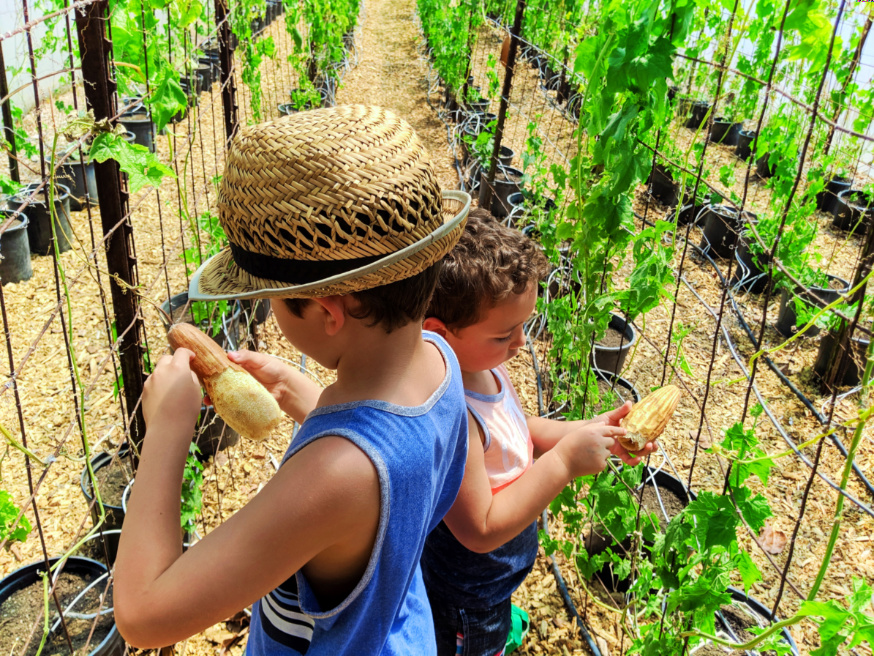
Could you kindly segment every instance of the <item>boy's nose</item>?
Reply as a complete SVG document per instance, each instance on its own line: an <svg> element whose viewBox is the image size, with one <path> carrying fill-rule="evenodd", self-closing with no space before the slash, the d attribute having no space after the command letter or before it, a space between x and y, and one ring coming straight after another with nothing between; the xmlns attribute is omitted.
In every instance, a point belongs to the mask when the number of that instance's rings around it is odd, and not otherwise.
<svg viewBox="0 0 874 656"><path fill-rule="evenodd" d="M511 348L518 349L524 346L526 342L525 332L524 334L523 326L520 325L514 332L512 341L511 342Z"/></svg>

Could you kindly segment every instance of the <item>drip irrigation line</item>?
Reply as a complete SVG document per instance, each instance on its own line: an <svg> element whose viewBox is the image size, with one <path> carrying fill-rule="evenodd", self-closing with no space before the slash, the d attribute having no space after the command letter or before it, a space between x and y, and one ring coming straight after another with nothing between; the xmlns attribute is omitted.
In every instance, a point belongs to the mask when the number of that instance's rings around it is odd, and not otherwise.
<svg viewBox="0 0 874 656"><path fill-rule="evenodd" d="M801 452L771 410L759 391L757 386L753 383L753 390L764 411L775 428L787 444L809 468L813 468L812 463ZM874 511L848 492L842 489L828 477L820 472L816 473L824 482L858 506L864 512L874 518ZM739 367L746 377L748 373L744 365L743 359L737 351L726 328L722 326L723 337L728 347ZM685 278L681 277L683 283L712 315L716 314L700 296L694 288Z"/></svg>
<svg viewBox="0 0 874 656"><path fill-rule="evenodd" d="M556 559L550 555L550 561L553 574L562 599L568 611L576 623L593 656L603 656L588 630L586 624L578 612L573 600L570 596L565 582L562 576ZM548 512L545 508L542 514L542 523L544 532L549 538L548 517Z"/></svg>
<svg viewBox="0 0 874 656"><path fill-rule="evenodd" d="M823 426L827 423L825 418L817 410L813 404L788 378L767 355L762 356L770 368L777 376L802 402ZM760 349L751 329L747 323L729 286L728 294L734 313L750 340L755 349ZM708 261L714 269L722 284L726 286L727 282L713 259L698 246L694 244L690 244L696 252ZM851 467L870 494L874 497L874 487L854 461ZM830 439L846 459L848 452L836 434L832 433ZM787 441L789 437L785 430L769 412L769 417ZM806 460L808 466L812 468L812 464ZM796 453L801 453L793 446Z"/></svg>
<svg viewBox="0 0 874 656"><path fill-rule="evenodd" d="M822 425L826 425L826 419L803 393L777 366L767 355L762 355L765 362L783 384L788 387ZM757 386L753 383L753 390L773 425L786 442L811 470L814 466L807 457L803 455L781 423L772 412L759 392ZM728 295L733 312L755 349L759 349L757 342L738 305L730 286L728 287ZM858 505L865 512L874 518L874 511L838 486L826 476L818 472L819 477L830 486ZM693 250L712 266L722 285L729 285L717 264L699 245L689 243ZM722 329L723 336L738 364L746 377L748 376L742 357L736 352L734 343L724 325ZM854 461L852 468L870 495L874 496L874 486ZM848 452L838 436L833 433L830 439L846 459ZM712 311L706 303L684 277L680 276L682 281L708 311ZM635 212L635 217L648 225L655 225Z"/></svg>

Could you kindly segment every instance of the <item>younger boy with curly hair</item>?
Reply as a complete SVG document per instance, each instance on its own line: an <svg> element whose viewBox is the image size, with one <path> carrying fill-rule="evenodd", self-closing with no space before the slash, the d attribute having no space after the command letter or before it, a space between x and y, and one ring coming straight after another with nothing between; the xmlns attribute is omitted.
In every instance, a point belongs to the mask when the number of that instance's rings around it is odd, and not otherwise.
<svg viewBox="0 0 874 656"><path fill-rule="evenodd" d="M502 655L511 625L511 595L532 569L538 550L536 518L570 480L603 470L611 454L634 466L641 460L623 449L616 439L627 432L617 424L630 408L630 403L590 420L566 422L526 416L503 363L515 356L526 343L523 325L534 311L539 285L547 273L548 262L536 244L521 233L497 223L486 210L471 210L466 228L454 250L446 258L423 327L444 337L459 359L468 410L469 436L467 464L458 497L440 525L429 535L422 558L422 568L436 629L438 655L491 656ZM651 452L655 446L649 445L641 455Z"/></svg>

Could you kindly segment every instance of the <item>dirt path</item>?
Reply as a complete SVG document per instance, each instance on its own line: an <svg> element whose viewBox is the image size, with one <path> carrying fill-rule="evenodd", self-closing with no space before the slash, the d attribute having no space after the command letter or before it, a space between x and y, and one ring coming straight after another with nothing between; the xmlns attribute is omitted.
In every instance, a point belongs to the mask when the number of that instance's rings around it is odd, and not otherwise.
<svg viewBox="0 0 874 656"><path fill-rule="evenodd" d="M446 188L457 188L457 177L447 143L445 127L427 103L426 65L420 59L418 47L421 42L415 18L415 0L366 0L365 13L356 41L359 58L358 66L348 72L337 95L338 104L360 103L380 106L393 110L412 125L430 152L439 181Z"/></svg>

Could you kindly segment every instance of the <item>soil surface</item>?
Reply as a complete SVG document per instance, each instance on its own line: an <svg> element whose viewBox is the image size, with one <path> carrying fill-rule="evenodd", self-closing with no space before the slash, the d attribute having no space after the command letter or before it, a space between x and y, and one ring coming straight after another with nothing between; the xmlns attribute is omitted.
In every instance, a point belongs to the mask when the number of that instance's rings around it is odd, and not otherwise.
<svg viewBox="0 0 874 656"><path fill-rule="evenodd" d="M659 518L660 524L664 530L667 522L682 511L686 504L682 498L671 490L663 486L659 486L657 492L655 486L651 483L644 486L640 499L640 503L643 508L650 513L655 513Z"/></svg>
<svg viewBox="0 0 874 656"><path fill-rule="evenodd" d="M626 346L630 343L624 333L609 326L604 337L598 340L597 344L601 346L612 348L618 348L624 345Z"/></svg>
<svg viewBox="0 0 874 656"><path fill-rule="evenodd" d="M102 503L121 508L123 492L134 476L134 474L129 457L118 457L108 465L94 472L100 492Z"/></svg>
<svg viewBox="0 0 874 656"><path fill-rule="evenodd" d="M38 651L42 638L43 616L45 604L43 581L40 579L27 587L15 592L0 605L0 645L14 649L13 653L25 656L34 656ZM95 628L92 619L66 618L67 630L76 651L89 644L88 653L106 637L114 625L111 613L100 616ZM62 607L67 609L85 587L99 576L62 572L55 586L55 596ZM87 615L112 607L112 594L111 587L102 603L100 599L107 587L102 583L98 583L76 602L73 611ZM45 656L67 656L71 653L62 629L59 627L58 631L50 636L41 652ZM57 611L54 602L49 600L50 620L52 625L57 618Z"/></svg>

